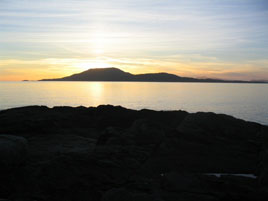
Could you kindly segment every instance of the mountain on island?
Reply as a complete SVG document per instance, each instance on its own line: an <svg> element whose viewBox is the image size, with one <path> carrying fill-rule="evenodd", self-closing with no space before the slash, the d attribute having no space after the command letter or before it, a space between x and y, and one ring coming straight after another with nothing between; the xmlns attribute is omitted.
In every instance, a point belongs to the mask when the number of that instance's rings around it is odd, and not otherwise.
<svg viewBox="0 0 268 201"><path fill-rule="evenodd" d="M182 77L172 74L162 72L160 73L133 74L126 72L123 71L117 68L112 67L110 68L100 68L90 69L77 74L75 74L65 77L61 78L49 79L43 79L39 81L115 81L138 82L212 82L216 83L216 82L220 83L224 82L233 83L267 83L264 81L247 81L233 80L207 79L201 79L186 77Z"/></svg>

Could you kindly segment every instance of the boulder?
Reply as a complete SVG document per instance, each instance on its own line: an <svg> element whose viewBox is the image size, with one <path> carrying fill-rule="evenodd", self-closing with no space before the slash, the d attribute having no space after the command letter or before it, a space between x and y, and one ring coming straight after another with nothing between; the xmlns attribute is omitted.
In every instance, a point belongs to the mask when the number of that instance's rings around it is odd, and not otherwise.
<svg viewBox="0 0 268 201"><path fill-rule="evenodd" d="M7 167L21 164L26 158L28 149L28 143L26 139L22 137L11 135L0 135L0 166L7 166Z"/></svg>
<svg viewBox="0 0 268 201"><path fill-rule="evenodd" d="M163 129L160 125L145 119L138 119L133 123L131 127L128 131L133 137L134 141L139 145L143 145L158 144L165 138L165 134Z"/></svg>
<svg viewBox="0 0 268 201"><path fill-rule="evenodd" d="M257 134L261 128L260 124L249 122L239 119L234 118L234 117L223 114L217 114L210 112L207 113L203 112L198 112L191 114L187 115L185 119L181 122L177 128L178 131L187 134L191 134L191 137L195 137L200 138L200 134L203 138L204 136L213 137L217 137L226 138L234 140L257 140Z"/></svg>
<svg viewBox="0 0 268 201"><path fill-rule="evenodd" d="M185 153L181 157L181 161L184 161L188 159L189 166L198 168L203 172L207 171L212 172L239 173L255 174L257 169L259 150L260 148L258 143L259 139L258 133L261 128L260 124L243 121L227 115L221 114L198 112L187 116L177 128L177 130L180 134L180 145L177 146L181 153Z"/></svg>
<svg viewBox="0 0 268 201"><path fill-rule="evenodd" d="M138 200L134 200L134 195L133 197L132 193L127 190L123 188L115 188L117 189L113 189L109 190L103 194L103 196L101 200L102 201L136 201Z"/></svg>
<svg viewBox="0 0 268 201"><path fill-rule="evenodd" d="M267 188L268 184L268 128L266 127L262 127L264 128L260 131L261 143L261 148L259 156L259 167L258 165L259 182L260 186Z"/></svg>
<svg viewBox="0 0 268 201"><path fill-rule="evenodd" d="M27 156L28 144L26 138L10 135L0 135L0 198L7 197L11 194L14 193L14 183L17 183L19 179L19 172L21 171L21 167L24 163Z"/></svg>
<svg viewBox="0 0 268 201"><path fill-rule="evenodd" d="M200 180L195 175L191 174L182 174L175 172L168 172L170 173L163 174L162 177L163 177L162 182L162 186L166 191L177 192L200 192L202 188L202 186Z"/></svg>
<svg viewBox="0 0 268 201"><path fill-rule="evenodd" d="M75 135L71 135L67 134L63 135L58 134L52 135L53 134L49 135L40 135L29 138L29 154L32 160L38 161L42 160L46 160L52 158L57 157L61 155L75 154L80 155L88 155L94 151L95 147L96 140L89 138L84 137Z"/></svg>

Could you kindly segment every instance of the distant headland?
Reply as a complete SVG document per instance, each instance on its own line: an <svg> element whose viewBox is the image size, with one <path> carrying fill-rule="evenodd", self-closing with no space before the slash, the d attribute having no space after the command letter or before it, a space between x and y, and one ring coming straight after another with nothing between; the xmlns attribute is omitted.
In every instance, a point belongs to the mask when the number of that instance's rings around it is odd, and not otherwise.
<svg viewBox="0 0 268 201"><path fill-rule="evenodd" d="M176 75L163 72L157 73L136 74L132 74L113 67L109 67L111 68L96 68L87 70L80 73L71 75L66 77L50 79L43 79L38 81L113 81L136 82L195 82L218 83L268 83L268 81L252 81L232 80L211 79L211 78L206 79L202 79L187 77L183 77Z"/></svg>

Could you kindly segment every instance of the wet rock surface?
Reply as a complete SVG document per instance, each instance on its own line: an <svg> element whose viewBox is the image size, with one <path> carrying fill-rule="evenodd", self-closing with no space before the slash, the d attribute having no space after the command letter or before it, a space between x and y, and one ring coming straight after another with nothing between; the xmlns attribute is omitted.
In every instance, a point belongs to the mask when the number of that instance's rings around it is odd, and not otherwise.
<svg viewBox="0 0 268 201"><path fill-rule="evenodd" d="M44 106L33 106L0 111L0 200L29 201L123 201L189 201L258 200L268 200L268 127L258 124L237 119L227 115L210 113L189 113L182 111L162 111L142 110L138 111L126 109L122 107L106 105L94 108L76 107L60 107L48 108Z"/></svg>

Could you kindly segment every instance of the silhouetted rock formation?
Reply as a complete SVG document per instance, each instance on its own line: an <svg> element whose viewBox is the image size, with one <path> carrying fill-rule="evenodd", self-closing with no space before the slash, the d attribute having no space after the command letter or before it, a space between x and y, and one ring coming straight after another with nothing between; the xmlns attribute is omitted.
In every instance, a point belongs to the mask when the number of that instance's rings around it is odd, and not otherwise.
<svg viewBox="0 0 268 201"><path fill-rule="evenodd" d="M104 201L175 201L180 200L187 201L264 200L268 200L268 127L256 123L248 122L226 115L211 113L189 113L182 111L162 111L142 110L138 111L108 105L96 107L60 107L48 108L44 106L33 106L0 111L0 197L9 200L32 201L36 200L49 201L75 201L79 200Z"/></svg>
<svg viewBox="0 0 268 201"><path fill-rule="evenodd" d="M44 79L39 81L119 81L142 82L220 82L220 83L224 82L235 83L233 82L240 83L267 83L264 81L244 81L234 80L230 81L217 79L200 79L185 77L181 77L173 74L163 73L157 73L139 74L133 75L135 74L128 73L116 68L99 68L95 69L90 69L81 73L61 78L51 79Z"/></svg>

